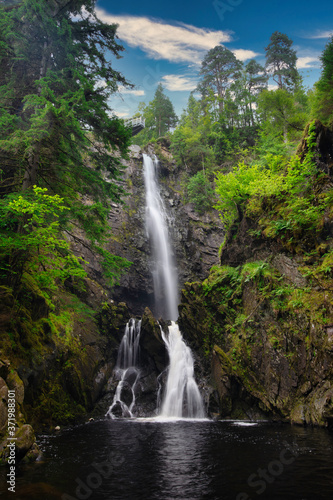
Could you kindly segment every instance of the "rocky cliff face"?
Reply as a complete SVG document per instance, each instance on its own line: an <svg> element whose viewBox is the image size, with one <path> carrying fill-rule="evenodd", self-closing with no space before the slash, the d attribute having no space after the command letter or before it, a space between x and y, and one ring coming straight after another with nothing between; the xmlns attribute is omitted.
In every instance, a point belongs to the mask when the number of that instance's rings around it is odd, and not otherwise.
<svg viewBox="0 0 333 500"><path fill-rule="evenodd" d="M51 331L47 331L47 339L37 331L30 340L35 346L27 350L26 345L10 351L5 348L0 354L0 465L6 462L10 452L8 432L12 432L9 419L13 414L14 435L16 442L15 454L17 461L22 459L26 462L37 459L39 453L34 430L54 430L56 427L85 421L89 416L104 416L112 402L117 382L114 372L119 345L123 336L126 323L131 318L127 307L124 303L115 304L109 301L104 303L95 316L82 315L71 318L71 324L66 325L54 335ZM136 398L136 414L142 416L153 415L157 405L158 377L167 367L168 357L159 326L147 307L143 313L140 344L141 350L141 369ZM4 351L9 354L8 358L4 356ZM71 299L67 296L62 298Z"/></svg>
<svg viewBox="0 0 333 500"><path fill-rule="evenodd" d="M204 279L207 275L211 266L218 263L218 250L224 235L223 227L217 212L213 211L201 216L196 213L191 204L184 202L183 172L177 167L167 148L160 148L159 179L161 187L161 192L169 217L170 224L169 228L175 259L177 264L180 290L185 282ZM126 274L121 278L119 286L112 291L113 298L117 301L125 301L133 314L141 315L146 307L154 308L152 275L149 268L150 250L145 227L145 195L142 162L142 152L138 146L133 146L131 158L127 163L126 174L126 187L129 194L125 201L125 206L112 206L110 212L110 222L113 232L113 236L108 245L109 250L130 260L133 264ZM156 152L150 147L147 152L152 155Z"/></svg>
<svg viewBox="0 0 333 500"><path fill-rule="evenodd" d="M221 254L221 264L213 268L208 278L202 282L186 284L182 293L179 323L185 337L206 362L205 369L216 389L220 415L224 417L271 418L302 424L329 425L333 424L333 262L332 258L333 242L332 205L328 203L320 215L315 228L294 226L294 232L275 236L263 229L264 213L258 219L244 215L232 229L226 238ZM329 142L332 138L332 133L317 123L316 128L317 139L315 155L318 171L310 190L305 195L315 202L332 191L332 146ZM268 200L270 218L274 216L283 200ZM299 152L302 156L306 147L306 140Z"/></svg>
<svg viewBox="0 0 333 500"><path fill-rule="evenodd" d="M7 445L9 407L14 408L14 417L17 437L21 437L16 444L16 455L18 460L22 458L26 460L35 459L38 455L33 428L51 430L56 426L81 421L104 393L106 383L111 376L116 359L118 346L129 314L125 304L111 304L105 304L96 319L84 312L79 315L68 315L65 322L58 325L58 331L52 331L47 316L41 316L39 320L28 325L29 336L16 338L16 343L9 346L4 340L0 357L0 436L6 437L0 445L0 463L7 458L10 451ZM60 298L70 301L71 297L67 295ZM31 313L35 312L32 306Z"/></svg>
<svg viewBox="0 0 333 500"><path fill-rule="evenodd" d="M130 158L126 165L124 185L128 192L124 205L111 205L109 219L113 234L107 249L133 262L132 266L121 279L119 285L110 290L105 282L99 259L91 253L83 234L78 230L72 237L72 245L75 253L87 261L88 278L84 289L79 289L69 281L55 299L56 309L51 312L44 299L34 290L29 291L19 318L12 319L13 297L5 292L1 302L0 313L1 328L12 333L5 336L0 353L0 435L5 438L0 447L0 462L6 459L10 451L6 445L8 426L8 391L14 390L16 395L15 409L17 420L18 445L17 452L20 458L33 459L38 455L33 427L38 430L43 427L49 429L86 418L87 412L104 415L112 401L116 384L113 374L119 344L123 335L126 322L134 315L142 316L141 346L143 358L142 374L137 395L137 412L141 415L153 414L156 408L158 387L157 378L166 368L168 359L164 343L161 338L160 329L147 306L153 306L153 285L149 267L150 251L145 228L145 195L142 165L142 150L137 147L132 147ZM211 265L218 262L218 248L224 231L215 212L199 218L191 206L183 203L182 177L168 152L164 150L165 157L160 166L160 179L162 186L162 195L170 217L170 231L179 272L179 286L182 287L185 281L206 278Z"/></svg>

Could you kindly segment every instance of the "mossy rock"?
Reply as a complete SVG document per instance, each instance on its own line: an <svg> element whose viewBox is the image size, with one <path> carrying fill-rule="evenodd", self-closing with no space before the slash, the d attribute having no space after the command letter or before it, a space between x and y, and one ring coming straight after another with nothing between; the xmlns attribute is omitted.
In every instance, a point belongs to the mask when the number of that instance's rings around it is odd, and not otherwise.
<svg viewBox="0 0 333 500"><path fill-rule="evenodd" d="M142 317L140 341L140 345L145 351L146 355L153 360L155 364L158 371L161 372L165 369L168 363L168 357L167 352L164 341L163 341L159 324L156 320L148 307L147 306Z"/></svg>

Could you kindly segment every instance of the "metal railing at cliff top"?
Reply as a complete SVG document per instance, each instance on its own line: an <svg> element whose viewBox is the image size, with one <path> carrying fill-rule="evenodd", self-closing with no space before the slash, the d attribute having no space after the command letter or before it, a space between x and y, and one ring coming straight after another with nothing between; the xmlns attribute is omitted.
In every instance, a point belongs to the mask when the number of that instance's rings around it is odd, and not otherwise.
<svg viewBox="0 0 333 500"><path fill-rule="evenodd" d="M132 136L133 136L137 134L142 130L145 128L145 119L141 117L136 117L138 118L132 118L125 120L124 121L125 125L132 128Z"/></svg>

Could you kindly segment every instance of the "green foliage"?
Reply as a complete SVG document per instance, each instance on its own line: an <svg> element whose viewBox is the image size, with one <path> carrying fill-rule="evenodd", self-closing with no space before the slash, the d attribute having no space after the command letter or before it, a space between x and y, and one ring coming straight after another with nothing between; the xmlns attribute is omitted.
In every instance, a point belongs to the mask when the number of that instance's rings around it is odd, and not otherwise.
<svg viewBox="0 0 333 500"><path fill-rule="evenodd" d="M318 118L326 125L330 126L333 122L333 38L332 36L325 48L321 57L322 67L322 71L320 79L315 85L315 91L312 106L312 114L314 118Z"/></svg>
<svg viewBox="0 0 333 500"><path fill-rule="evenodd" d="M245 263L242 268L240 276L242 277L244 284L251 281L255 281L260 284L263 278L270 277L272 273L271 269L269 267L268 263L264 261L257 261L253 262Z"/></svg>
<svg viewBox="0 0 333 500"><path fill-rule="evenodd" d="M208 278L202 282L204 294L207 295L214 289L221 290L221 286L231 283L233 285L237 285L240 281L240 271L238 267L220 266L213 266L210 271Z"/></svg>
<svg viewBox="0 0 333 500"><path fill-rule="evenodd" d="M296 87L300 80L300 77L296 68L296 64L297 58L295 50L291 48L293 41L285 34L276 31L271 36L269 45L265 48L266 54L266 71L272 76L274 81L278 84L279 89L292 90Z"/></svg>
<svg viewBox="0 0 333 500"><path fill-rule="evenodd" d="M234 167L233 171L225 175L219 172L216 175L216 189L219 199L215 207L221 212L221 218L228 229L242 212L242 208L247 200L251 197L258 197L269 196L280 192L283 185L283 177L279 174L273 172L258 165L253 165L249 166L241 162L238 166Z"/></svg>
<svg viewBox="0 0 333 500"><path fill-rule="evenodd" d="M142 115L145 120L145 128L136 136L135 140L136 144L143 146L147 144L148 142L156 140L160 137L164 136L171 128L175 127L178 120L174 110L173 105L169 98L165 95L163 87L160 83L155 92L153 100L147 105L144 103L140 103L137 114Z"/></svg>
<svg viewBox="0 0 333 500"><path fill-rule="evenodd" d="M262 126L266 135L279 135L285 142L299 139L304 128L308 117L307 108L307 100L304 91L299 90L293 94L282 88L270 91L265 90L257 97L258 107L258 112L261 116L264 123Z"/></svg>
<svg viewBox="0 0 333 500"><path fill-rule="evenodd" d="M207 211L211 209L214 195L214 192L209 181L202 171L196 174L195 176L191 177L187 185L187 194L189 202L194 204L195 209L200 215Z"/></svg>
<svg viewBox="0 0 333 500"><path fill-rule="evenodd" d="M264 197L270 197L274 196L285 200L276 211L276 216L269 220L267 227L266 235L271 236L287 230L300 229L305 228L309 230L317 228L323 213L329 202L329 196L324 196L319 199L315 199L314 195L308 195L307 190L317 173L317 169L313 159L313 151L315 144L315 123L313 122L308 129L307 145L308 151L302 161L298 155L292 157L285 168L285 161L280 161L280 156L274 158L274 155L266 156L264 166L253 164L248 166L244 163L239 163L233 170L226 175L220 172L216 174L216 191L219 197L216 208L221 211L221 218L228 228L241 217L246 206L247 215L257 215L261 213L261 204Z"/></svg>
<svg viewBox="0 0 333 500"><path fill-rule="evenodd" d="M52 423L62 424L75 423L86 414L86 408L74 401L70 396L71 395L65 393L58 375L55 380L45 382L41 393L39 394L33 410L35 419L37 417L40 421Z"/></svg>
<svg viewBox="0 0 333 500"><path fill-rule="evenodd" d="M133 263L122 257L114 255L100 247L96 247L95 251L103 257L102 264L105 279L112 285L119 284L119 279L124 272L126 268L130 267Z"/></svg>
<svg viewBox="0 0 333 500"><path fill-rule="evenodd" d="M279 131L275 129L272 134L267 134L267 131L262 127L258 134L258 139L255 148L256 159L255 162L256 163L275 172L280 171L285 169L290 158L291 152L290 144L280 140L281 138Z"/></svg>
<svg viewBox="0 0 333 500"><path fill-rule="evenodd" d="M0 181L1 239L0 250L2 275L0 280L9 282L17 298L23 278L32 275L36 287L50 303L53 292L69 278L79 282L86 274L82 267L83 262L75 257L70 249L69 240L82 243L104 259L107 278L112 285L116 282L123 268L130 264L125 260L111 255L102 248L110 233L107 216L110 200L120 202L123 194L121 157L125 157L132 133L120 119L112 115L108 103L109 96L117 90L117 84L128 85L124 77L111 66L110 55L118 58L123 49L116 41L116 26L102 22L96 17L94 0L69 2L45 2L41 0L25 1L13 9L0 8L0 101L0 149L1 177Z"/></svg>
<svg viewBox="0 0 333 500"><path fill-rule="evenodd" d="M0 229L0 256L3 263L1 267L2 279L7 279L14 289L18 287L23 274L27 273L32 276L44 296L50 301L52 293L57 289L59 283L63 283L69 277L83 278L87 275L82 267L83 261L73 255L70 250L70 243L60 236L59 219L64 211L69 209L63 203L63 199L56 195L47 195L47 189L34 186L33 191L28 191L23 195L15 194L9 195L0 201L0 207L1 222Z"/></svg>

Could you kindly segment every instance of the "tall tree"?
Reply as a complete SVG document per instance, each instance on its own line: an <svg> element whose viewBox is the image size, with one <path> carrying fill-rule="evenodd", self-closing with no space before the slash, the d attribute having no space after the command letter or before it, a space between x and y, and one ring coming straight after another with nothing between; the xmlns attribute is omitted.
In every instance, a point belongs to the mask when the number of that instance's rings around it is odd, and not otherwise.
<svg viewBox="0 0 333 500"><path fill-rule="evenodd" d="M64 204L70 209L63 213L61 220L61 229L70 231L73 224L80 224L91 241L91 247L103 254L110 264L112 260L96 242L102 241L107 229L108 200L120 201L123 190L119 182L121 171L119 156L126 154L131 134L120 119L110 116L111 112L108 106L108 96L117 89L118 82L123 85L127 83L122 75L114 70L106 53L117 59L123 49L116 41L116 25L108 25L98 19L95 12L95 0L23 0L10 8L0 5L0 158L2 173L0 188L4 206L8 194L21 191L28 198L35 184L48 189L50 195L61 195ZM24 233L29 226L23 222L16 229ZM88 207L83 201L86 195L95 201ZM27 212L26 221L31 216Z"/></svg>
<svg viewBox="0 0 333 500"><path fill-rule="evenodd" d="M176 126L178 119L175 113L173 105L169 98L165 95L163 87L160 83L156 89L153 100L147 105L144 103L140 103L138 109L138 114L142 115L145 119L145 128L136 138L136 143L143 146L153 139L156 139L164 135L172 128Z"/></svg>
<svg viewBox="0 0 333 500"><path fill-rule="evenodd" d="M296 88L301 79L296 67L297 58L295 50L291 48L293 43L293 41L285 34L276 31L271 36L269 45L265 48L266 54L266 71L278 85L279 89L284 89L290 91Z"/></svg>
<svg viewBox="0 0 333 500"><path fill-rule="evenodd" d="M217 95L219 106L219 110L221 114L223 113L225 96L227 91L234 79L238 78L239 75L242 68L242 64L235 56L232 52L225 47L219 45L208 51L203 60L201 67L200 74L202 77L201 81L198 86L198 89L204 97L208 94L210 90Z"/></svg>
<svg viewBox="0 0 333 500"><path fill-rule="evenodd" d="M258 112L261 113L263 122L262 127L266 134L272 134L283 137L284 142L291 140L299 140L302 133L308 117L306 106L306 100L303 95L299 96L292 94L284 89L277 89L272 91L264 90L258 97Z"/></svg>
<svg viewBox="0 0 333 500"><path fill-rule="evenodd" d="M312 114L313 112L314 117L321 119L326 125L332 125L333 121L333 35L325 47L325 48L320 58L322 65L322 72L319 80L315 85L315 93L313 109Z"/></svg>
<svg viewBox="0 0 333 500"><path fill-rule="evenodd" d="M178 120L174 110L173 105L169 98L165 95L164 90L162 84L159 84L155 92L154 98L151 103L152 111L154 116L156 131L159 137L165 134L171 128L175 126Z"/></svg>
<svg viewBox="0 0 333 500"><path fill-rule="evenodd" d="M252 125L254 125L254 121L253 104L256 100L256 96L262 92L267 86L268 77L266 73L264 68L258 62L252 59L245 65L246 86L248 93L248 98L251 121Z"/></svg>

